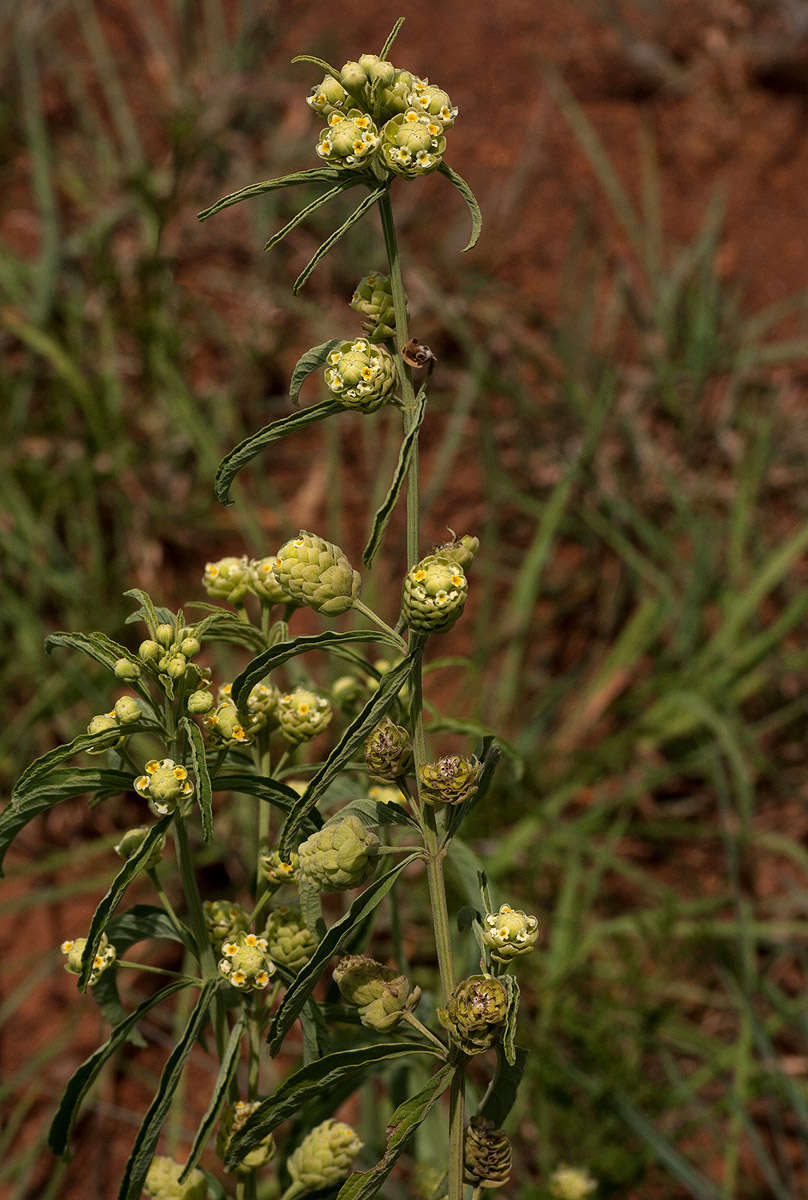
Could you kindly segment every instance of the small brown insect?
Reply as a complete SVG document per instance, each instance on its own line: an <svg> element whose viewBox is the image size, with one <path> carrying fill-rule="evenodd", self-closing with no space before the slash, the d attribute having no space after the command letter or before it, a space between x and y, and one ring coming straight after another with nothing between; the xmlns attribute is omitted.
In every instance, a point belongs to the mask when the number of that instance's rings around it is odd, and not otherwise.
<svg viewBox="0 0 808 1200"><path fill-rule="evenodd" d="M413 337L407 343L402 349L401 354L405 362L412 367L418 368L429 367L430 372L438 360L436 356L426 344Z"/></svg>

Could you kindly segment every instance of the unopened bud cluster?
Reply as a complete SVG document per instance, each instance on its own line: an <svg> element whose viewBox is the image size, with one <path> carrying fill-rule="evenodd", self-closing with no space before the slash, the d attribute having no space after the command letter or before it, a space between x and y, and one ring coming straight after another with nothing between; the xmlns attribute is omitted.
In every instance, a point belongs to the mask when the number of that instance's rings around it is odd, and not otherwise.
<svg viewBox="0 0 808 1200"><path fill-rule="evenodd" d="M380 1032L386 1032L396 1026L404 1016L416 1006L421 996L421 988L411 986L406 977L364 955L350 955L341 959L332 974L346 1003L357 1005L362 1025Z"/></svg>
<svg viewBox="0 0 808 1200"><path fill-rule="evenodd" d="M208 900L203 902L203 914L207 930L213 944L218 948L225 941L232 941L239 933L248 931L250 922L246 909L239 903L227 900Z"/></svg>
<svg viewBox="0 0 808 1200"><path fill-rule="evenodd" d="M299 604L308 606L326 615L337 615L351 608L360 591L360 575L351 566L346 556L339 547L303 529L296 538L287 542L278 550L273 563L273 573L278 584Z"/></svg>
<svg viewBox="0 0 808 1200"><path fill-rule="evenodd" d="M116 962L117 953L115 947L109 943L107 935L102 933L94 959L88 981L90 986L94 986L98 981L102 973ZM84 954L88 939L82 937L65 941L61 945L61 952L66 957L65 968L69 973L79 975L82 970Z"/></svg>
<svg viewBox="0 0 808 1200"><path fill-rule="evenodd" d="M314 1128L287 1160L287 1169L294 1184L284 1193L287 1200L310 1191L316 1191L331 1187L343 1181L350 1173L355 1159L362 1147L362 1142L349 1125L329 1119Z"/></svg>
<svg viewBox="0 0 808 1200"><path fill-rule="evenodd" d="M340 891L357 887L368 881L377 866L377 851L379 840L354 814L349 815L325 826L305 840L298 848L300 871L302 875L324 891Z"/></svg>
<svg viewBox="0 0 808 1200"><path fill-rule="evenodd" d="M365 314L364 328L371 342L380 342L395 336L395 315L390 276L379 272L371 272L362 278L357 285L349 304L354 310Z"/></svg>
<svg viewBox="0 0 808 1200"><path fill-rule="evenodd" d="M248 594L256 595L264 604L295 604L293 598L286 594L273 573L273 558L249 559L245 556L228 556L206 564L202 580L203 585L209 596L240 606Z"/></svg>
<svg viewBox="0 0 808 1200"><path fill-rule="evenodd" d="M114 730L120 732L120 739L113 744L120 745L127 734L127 726L141 720L144 715L144 710L139 700L132 696L123 696L117 700L112 710L106 713L93 716L87 726L87 734L97 736L107 734ZM102 754L108 747L106 740L99 745L88 747L86 752L90 754ZM130 665L128 660L119 660Z"/></svg>
<svg viewBox="0 0 808 1200"><path fill-rule="evenodd" d="M164 1156L157 1156L151 1161L144 1185L144 1191L151 1200L205 1200L208 1188L207 1181L203 1173L196 1168L191 1169L185 1183L180 1183L180 1177L184 1169L184 1164Z"/></svg>
<svg viewBox="0 0 808 1200"><path fill-rule="evenodd" d="M307 928L300 909L283 906L271 912L264 933L269 953L274 962L296 973L308 961L318 944L318 938Z"/></svg>
<svg viewBox="0 0 808 1200"><path fill-rule="evenodd" d="M476 1187L487 1189L497 1189L507 1183L510 1176L512 1164L512 1153L509 1139L502 1130L495 1128L494 1122L479 1116L474 1116L466 1129L464 1143L464 1181Z"/></svg>
<svg viewBox="0 0 808 1200"><path fill-rule="evenodd" d="M138 649L138 656L144 666L173 683L181 681L194 688L209 677L209 671L193 664L191 660L200 652L201 644L193 628L162 622L155 628L154 637L142 641Z"/></svg>
<svg viewBox="0 0 808 1200"><path fill-rule="evenodd" d="M465 1055L473 1055L484 1052L499 1040L507 1017L508 1001L506 990L497 978L485 975L474 975L460 982L449 997L446 1008L437 1010L438 1018L450 1034L452 1040Z"/></svg>
<svg viewBox="0 0 808 1200"><path fill-rule="evenodd" d="M216 1142L216 1152L224 1162L228 1156L233 1138L259 1106L259 1101L250 1102L239 1101L226 1106L220 1124ZM272 1135L268 1134L255 1148L242 1157L235 1169L237 1175L247 1175L270 1162L274 1158L276 1149Z"/></svg>
<svg viewBox="0 0 808 1200"><path fill-rule="evenodd" d="M115 845L114 850L120 857L127 859L133 856L141 847L150 831L150 826L139 826L126 831ZM162 834L157 840L149 854L141 866L144 871L153 870L160 863L165 845L165 834Z"/></svg>
<svg viewBox="0 0 808 1200"><path fill-rule="evenodd" d="M385 346L375 345L364 337L351 341L344 341L329 353L324 374L325 381L330 391L345 407L353 408L365 413L372 413L391 399L397 379L394 359Z"/></svg>

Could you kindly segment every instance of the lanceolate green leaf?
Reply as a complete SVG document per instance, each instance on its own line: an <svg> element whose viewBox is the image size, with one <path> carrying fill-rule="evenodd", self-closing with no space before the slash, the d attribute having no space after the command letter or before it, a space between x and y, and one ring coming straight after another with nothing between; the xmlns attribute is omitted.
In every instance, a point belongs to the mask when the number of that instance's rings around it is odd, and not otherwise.
<svg viewBox="0 0 808 1200"><path fill-rule="evenodd" d="M331 351L340 344L341 339L329 339L328 341L311 348L302 355L296 364L291 377L289 393L292 404L297 405L299 394L303 383L308 376L326 363L327 358Z"/></svg>
<svg viewBox="0 0 808 1200"><path fill-rule="evenodd" d="M244 646L255 651L264 647L264 636L261 630L240 620L234 613L199 602L189 604L187 607L207 611L208 615L196 626L196 636L201 640L220 641Z"/></svg>
<svg viewBox="0 0 808 1200"><path fill-rule="evenodd" d="M340 72L325 60L315 56L305 55L297 55L290 60L292 63L305 62L316 66L339 82L341 81L341 77Z"/></svg>
<svg viewBox="0 0 808 1200"><path fill-rule="evenodd" d="M287 819L281 834L280 844L284 852L294 847L303 821L334 779L363 744L370 732L392 706L399 692L409 677L416 661L416 654L410 654L382 676L377 690L363 709L348 727L321 767L312 778L305 793L298 799Z"/></svg>
<svg viewBox="0 0 808 1200"><path fill-rule="evenodd" d="M482 215L477 201L468 183L456 172L444 162L441 162L437 170L446 177L460 193L466 202L470 212L472 224L472 230L470 238L463 250L465 252L473 248L477 241L482 227Z"/></svg>
<svg viewBox="0 0 808 1200"><path fill-rule="evenodd" d="M322 244L295 281L293 288L295 295L299 292L318 264L333 247L339 239L375 205L387 189L388 184L379 184L359 204L349 216Z"/></svg>
<svg viewBox="0 0 808 1200"><path fill-rule="evenodd" d="M521 1047L515 1047L514 1060L512 1064L506 1061L502 1047L498 1047L498 1066L493 1086L487 1093L479 1114L493 1122L496 1127L501 1127L513 1107L526 1063L528 1051Z"/></svg>
<svg viewBox="0 0 808 1200"><path fill-rule="evenodd" d="M390 1174L407 1143L418 1127L425 1119L451 1082L455 1068L447 1064L439 1069L430 1079L423 1089L397 1108L389 1120L387 1127L387 1143L383 1158L369 1171L353 1173L346 1181L338 1194L337 1200L368 1200L376 1194Z"/></svg>
<svg viewBox="0 0 808 1200"><path fill-rule="evenodd" d="M113 1030L108 1040L77 1068L67 1085L49 1132L49 1145L55 1155L64 1155L68 1147L72 1128L79 1108L87 1092L97 1077L102 1067L125 1041L130 1032L150 1010L181 989L190 985L186 980L176 980L145 1000Z"/></svg>
<svg viewBox="0 0 808 1200"><path fill-rule="evenodd" d="M266 426L240 443L223 458L218 467L215 484L216 497L225 506L233 503L229 494L232 483L238 473L259 453L280 439L344 410L344 405L333 399L329 399L279 419Z"/></svg>
<svg viewBox="0 0 808 1200"><path fill-rule="evenodd" d="M169 1057L163 1070L157 1092L151 1103L138 1132L133 1149L127 1163L117 1200L140 1200L144 1181L156 1148L161 1129L176 1089L186 1060L195 1042L205 1025L209 1008L215 992L222 981L212 980L205 984L178 1043Z"/></svg>
<svg viewBox="0 0 808 1200"><path fill-rule="evenodd" d="M508 997L507 1012L502 1044L504 1056L509 1066L515 1066L516 1058L515 1038L520 995L519 985L515 977L511 975L503 975L500 980L505 987Z"/></svg>
<svg viewBox="0 0 808 1200"><path fill-rule="evenodd" d="M196 777L196 797L201 816L203 841L210 842L213 837L212 790L206 759L204 739L197 725L187 717L183 717L180 722L180 728L186 732L192 764Z"/></svg>
<svg viewBox="0 0 808 1200"><path fill-rule="evenodd" d="M369 567L382 543L383 536L399 496L410 467L414 450L417 445L418 435L425 416L427 399L425 383L420 389L416 401L417 406L413 423L403 441L400 450L398 461L387 496L375 515L372 530L362 556L364 564Z"/></svg>
<svg viewBox="0 0 808 1200"><path fill-rule="evenodd" d="M191 1170L196 1166L215 1125L221 1109L228 1097L229 1089L239 1063L241 1039L247 1027L246 1014L242 1014L232 1029L224 1052L207 1111L202 1119L179 1181L184 1182Z"/></svg>
<svg viewBox="0 0 808 1200"><path fill-rule="evenodd" d="M284 176L250 185L220 199L208 208L197 214L199 220L204 221L225 208L252 197L280 189L310 182L334 182L340 178L340 173L334 168L321 167L304 170Z"/></svg>
<svg viewBox="0 0 808 1200"><path fill-rule="evenodd" d="M393 1041L341 1050L327 1055L289 1075L273 1093L263 1101L234 1138L226 1166L231 1168L280 1124L293 1116L306 1102L320 1093L329 1091L343 1078L350 1075L363 1076L370 1072L383 1069L386 1064L399 1058L419 1054L437 1054L436 1050L419 1042Z"/></svg>
<svg viewBox="0 0 808 1200"><path fill-rule="evenodd" d="M296 214L290 221L268 239L264 247L264 251L269 251L276 245L290 232L301 223L312 213L320 207L351 187L357 186L358 180L349 178L343 180L313 200Z"/></svg>
<svg viewBox="0 0 808 1200"><path fill-rule="evenodd" d="M142 731L160 730L161 726L153 720L145 719L98 734L84 733L76 736L71 742L54 748L43 755L28 766L12 788L11 797L12 802L22 801L33 788L39 786L61 763L74 756L88 751L111 748L126 734Z"/></svg>
<svg viewBox="0 0 808 1200"><path fill-rule="evenodd" d="M379 56L382 60L386 60L394 42L405 20L405 17L399 17L395 23L382 48Z"/></svg>
<svg viewBox="0 0 808 1200"><path fill-rule="evenodd" d="M377 908L403 870L420 856L412 854L407 856L388 872L369 885L353 903L347 913L328 930L309 961L298 973L273 1017L268 1036L270 1052L273 1057L278 1051L286 1034L291 1027L311 993L325 966L354 928Z"/></svg>
<svg viewBox="0 0 808 1200"><path fill-rule="evenodd" d="M173 818L170 814L163 817L152 826L140 847L124 864L113 880L108 891L99 904L92 919L83 956L83 965L78 981L79 990L86 991L94 959L101 936L106 930L107 923L123 897L130 883L139 874L155 845L166 831Z"/></svg>
<svg viewBox="0 0 808 1200"><path fill-rule="evenodd" d="M149 593L139 588L133 588L122 593L126 596L136 600L141 605L142 613L134 612L127 619L127 623L132 623L140 619L144 620L147 626L150 638L154 638L157 626L161 623L169 623L161 621Z"/></svg>
<svg viewBox="0 0 808 1200"><path fill-rule="evenodd" d="M344 631L326 631L321 634L301 636L292 640L277 643L251 661L233 681L231 697L239 707L244 703L252 688L267 675L294 657L315 650L332 650L352 643L373 642L382 642L399 649L398 641L382 630Z"/></svg>
<svg viewBox="0 0 808 1200"><path fill-rule="evenodd" d="M130 790L132 783L132 775L126 772L85 768L63 768L50 772L41 780L32 782L23 795L6 806L0 814L0 874L5 853L18 834L32 819L64 800L86 793L102 793L106 795Z"/></svg>
<svg viewBox="0 0 808 1200"><path fill-rule="evenodd" d="M280 781L267 777L260 777L246 773L236 772L216 776L214 783L215 791L229 791L251 795L278 808L288 817L294 803L299 801L299 794L293 789ZM301 830L302 835L306 836L315 829L319 829L323 822L319 812L314 809L306 815L304 826Z"/></svg>
<svg viewBox="0 0 808 1200"><path fill-rule="evenodd" d="M89 634L65 632L56 632L45 638L45 649L49 653L57 647L66 647L77 650L89 656L109 670L113 671L116 661L122 658L139 667L141 662L130 651L104 634L99 632ZM139 679L127 682L127 686L138 692L140 696L151 703L151 697L146 685Z"/></svg>

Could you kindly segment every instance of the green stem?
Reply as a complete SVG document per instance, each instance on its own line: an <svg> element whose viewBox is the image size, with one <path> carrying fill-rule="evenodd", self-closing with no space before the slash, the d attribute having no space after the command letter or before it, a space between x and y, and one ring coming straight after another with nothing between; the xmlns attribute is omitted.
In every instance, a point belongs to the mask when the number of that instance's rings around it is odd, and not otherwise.
<svg viewBox="0 0 808 1200"><path fill-rule="evenodd" d="M175 843L178 861L188 912L190 924L198 950L198 960L202 976L217 977L217 962L205 922L201 899L194 869L193 860L183 817L178 811L175 815ZM223 1056L227 1033L227 1019L222 995L219 991L214 998L214 1026L219 1059Z"/></svg>
<svg viewBox="0 0 808 1200"><path fill-rule="evenodd" d="M450 1092L449 1148L448 1200L463 1200L464 1115L465 1066L462 1062L457 1065L452 1081Z"/></svg>
<svg viewBox="0 0 808 1200"><path fill-rule="evenodd" d="M377 614L358 598L353 601L353 608L366 617L389 635L395 642L402 652L406 653L408 648L406 643L403 638Z"/></svg>
<svg viewBox="0 0 808 1200"><path fill-rule="evenodd" d="M147 873L164 908L171 921L181 938L187 936L189 932L187 928L178 916L162 886L156 869L149 869Z"/></svg>
<svg viewBox="0 0 808 1200"><path fill-rule="evenodd" d="M439 1049L445 1059L447 1055L447 1047L424 1025L418 1019L412 1012L406 1012L403 1019L430 1041Z"/></svg>
<svg viewBox="0 0 808 1200"><path fill-rule="evenodd" d="M187 976L174 971L132 961L120 959L116 961L116 966L123 968L137 969L151 973L167 976L177 979L182 979L199 987L203 986L203 980L197 978L192 976Z"/></svg>

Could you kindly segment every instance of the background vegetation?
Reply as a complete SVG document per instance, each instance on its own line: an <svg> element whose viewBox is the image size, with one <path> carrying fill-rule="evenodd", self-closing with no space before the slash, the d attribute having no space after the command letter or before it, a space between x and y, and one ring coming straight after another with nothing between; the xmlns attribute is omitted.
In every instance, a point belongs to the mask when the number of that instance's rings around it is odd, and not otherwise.
<svg viewBox="0 0 808 1200"><path fill-rule="evenodd" d="M748 22L707 5L704 37L692 42L654 6L571 6L569 32L588 22L587 53L615 55L602 133L597 89L578 60L536 53L518 114L504 91L510 45L447 38L455 14L414 2L396 50L445 86L462 108L451 159L471 180L490 222L478 252L457 266L467 218L458 201L405 200L403 237L415 264L407 280L417 332L439 355L432 431L423 457L428 539L443 542L447 526L481 537L468 616L451 636L452 669L436 667L428 682L436 721L444 710L503 732L510 749L493 798L477 819L475 842L500 897L541 915L544 944L524 970L523 1040L531 1047L526 1083L512 1120L516 1143L513 1197L534 1200L558 1161L586 1164L606 1197L798 1197L808 1188L808 1059L804 1005L808 882L805 749L808 593L805 386L807 296L732 267L739 240L707 162L680 183L687 220L679 220L664 124L707 82L732 117L752 95L783 114L793 91L767 84L761 46L782 38L766 62L782 82L802 36L782 4L735 5ZM302 101L312 80L287 59L301 49L340 61L379 44L391 20L349 5L343 17L314 5L68 1L9 9L0 24L0 238L2 692L8 704L0 736L0 777L6 786L33 755L72 736L109 703L108 684L75 659L46 660L41 642L51 629L99 629L133 644L122 590L141 585L170 606L200 597L203 562L230 553L267 554L299 526L315 528L359 559L367 514L397 451L397 430L356 417L284 444L279 458L245 472L233 510L216 507L210 483L219 457L245 433L283 411L288 370L305 347L354 328L346 298L372 262L364 224L295 301L288 285L329 226L319 213L268 258L259 253L266 235L292 215L294 199L277 193L197 227L192 214L227 189L310 163L316 126ZM0 1183L12 1200L47 1195L109 1194L115 1157L54 1170L44 1145L47 1117L67 1073L98 1038L59 965L58 942L88 915L126 810L88 814L80 803L33 825L10 862L0 1017L9 1118L0 1137ZM127 1146L138 1083L122 1061L84 1128ZM748 71L720 87L704 68L716 29ZM582 184L557 210L537 205L545 178L570 162ZM396 594L391 556L367 598ZM523 7L513 0L512 56L522 54ZM782 224L783 278L788 278L788 224ZM796 194L802 144L793 147Z"/></svg>

